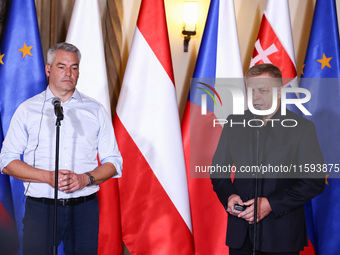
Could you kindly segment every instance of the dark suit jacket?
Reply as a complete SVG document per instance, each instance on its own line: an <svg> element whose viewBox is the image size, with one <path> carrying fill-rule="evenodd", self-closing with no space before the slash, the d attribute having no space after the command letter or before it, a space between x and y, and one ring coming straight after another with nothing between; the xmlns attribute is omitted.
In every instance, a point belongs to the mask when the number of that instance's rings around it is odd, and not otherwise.
<svg viewBox="0 0 340 255"><path fill-rule="evenodd" d="M247 110L243 116L230 116L227 123L224 127L218 146L213 159L212 166L222 166L235 165L236 169L235 178L232 183L229 173L211 173L211 179L214 190L223 206L227 206L228 197L233 194L238 194L244 202L254 197L254 190L255 180L252 173L239 173L241 167L250 167L258 164L264 166L286 167L286 171L290 167L291 173L283 173L279 172L269 175L258 174L258 197L267 197L272 209L271 213L257 224L257 249L264 252L295 252L303 249L307 244L307 240L303 203L323 192L325 183L323 174L309 173L305 171L300 172L300 166L306 166L303 164L323 164L323 158L318 141L314 123L288 110L286 116L281 116L280 109L272 118L278 121L268 122L265 127L255 128L247 125L249 119L254 119L254 115ZM229 215L228 221L226 245L236 249L241 248L248 232L253 241L253 225L240 218ZM298 123L296 127L283 127L281 121L285 119L293 119ZM246 128L241 124L230 126L231 121L235 123L245 123ZM294 125L293 121L284 121L284 125ZM256 122L249 122L254 126ZM256 135L258 129L260 136Z"/></svg>

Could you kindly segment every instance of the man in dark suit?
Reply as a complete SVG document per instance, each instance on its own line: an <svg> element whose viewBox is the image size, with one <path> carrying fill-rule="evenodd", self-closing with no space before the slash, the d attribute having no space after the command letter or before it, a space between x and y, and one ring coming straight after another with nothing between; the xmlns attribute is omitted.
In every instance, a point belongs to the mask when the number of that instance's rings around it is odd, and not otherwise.
<svg viewBox="0 0 340 255"><path fill-rule="evenodd" d="M281 102L282 74L278 68L270 64L254 65L245 75L247 88L251 88L253 108L263 111L268 109L268 113L264 116L256 116L248 110L242 115L233 115L228 117L228 122L224 126L220 140L212 162L212 166L234 166L235 176L233 182L229 172L217 171L211 172L211 180L215 191L220 201L228 213L227 240L230 255L251 254L253 249L254 231L254 206L255 182L257 182L258 203L257 208L256 254L298 254L307 244L307 237L303 204L307 201L320 194L324 189L323 157L320 149L314 124L310 121L288 110L284 116L281 112ZM235 205L240 205L244 207L244 211L235 209ZM277 92L277 100L272 96ZM316 168L317 172L310 169ZM261 173L255 173L257 169Z"/></svg>

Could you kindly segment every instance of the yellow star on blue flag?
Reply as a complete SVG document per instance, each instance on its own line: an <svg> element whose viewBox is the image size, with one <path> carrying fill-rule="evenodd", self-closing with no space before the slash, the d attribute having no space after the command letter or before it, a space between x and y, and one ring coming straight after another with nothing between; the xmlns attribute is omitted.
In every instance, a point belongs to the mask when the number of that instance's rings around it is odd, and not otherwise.
<svg viewBox="0 0 340 255"><path fill-rule="evenodd" d="M328 185L329 185L328 178L330 175L328 174L326 174L325 180L325 184Z"/></svg>
<svg viewBox="0 0 340 255"><path fill-rule="evenodd" d="M32 55L32 53L30 52L33 46L27 46L25 42L23 44L23 48L17 49L23 53L23 58L27 55L33 56Z"/></svg>
<svg viewBox="0 0 340 255"><path fill-rule="evenodd" d="M324 52L323 54L323 58L321 59L319 59L316 61L322 64L321 69L321 70L326 66L330 68L331 68L330 63L329 63L332 58L332 57L327 58Z"/></svg>

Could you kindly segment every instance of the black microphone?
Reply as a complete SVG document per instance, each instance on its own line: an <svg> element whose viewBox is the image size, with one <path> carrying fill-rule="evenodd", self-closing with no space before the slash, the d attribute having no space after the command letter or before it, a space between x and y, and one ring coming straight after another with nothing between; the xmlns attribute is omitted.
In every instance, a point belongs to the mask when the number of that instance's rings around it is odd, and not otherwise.
<svg viewBox="0 0 340 255"><path fill-rule="evenodd" d="M56 97L52 99L52 103L54 106L54 111L58 121L63 120L64 116L63 113L63 109L61 105L61 101L60 98Z"/></svg>

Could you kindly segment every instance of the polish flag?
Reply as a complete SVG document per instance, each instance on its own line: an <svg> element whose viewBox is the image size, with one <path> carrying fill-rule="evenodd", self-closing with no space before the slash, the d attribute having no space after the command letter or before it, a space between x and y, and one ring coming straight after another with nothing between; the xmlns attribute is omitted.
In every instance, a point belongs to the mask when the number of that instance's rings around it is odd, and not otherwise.
<svg viewBox="0 0 340 255"><path fill-rule="evenodd" d="M164 0L142 0L138 19L117 107L116 115L114 119L114 126L118 143L124 162L123 177L119 179L120 204L123 240L131 254L183 254L187 255L193 254L192 232L188 191L180 126L170 51L164 4Z"/></svg>
<svg viewBox="0 0 340 255"><path fill-rule="evenodd" d="M271 63L276 66L281 70L285 85L297 86L297 75L294 49L291 26L288 0L268 0L263 15L253 54L250 65L250 67L257 64L267 63Z"/></svg>
<svg viewBox="0 0 340 255"><path fill-rule="evenodd" d="M80 64L80 74L77 86L79 91L99 101L105 108L111 119L111 111L108 86L106 65L103 42L100 12L97 0L77 0L74 5L71 19L67 35L66 42L73 44L80 50L82 57ZM117 179L112 178L101 184L98 192L99 206L100 210L99 221L98 254L114 254L118 255L123 253L123 249L121 233L118 187L118 183Z"/></svg>

